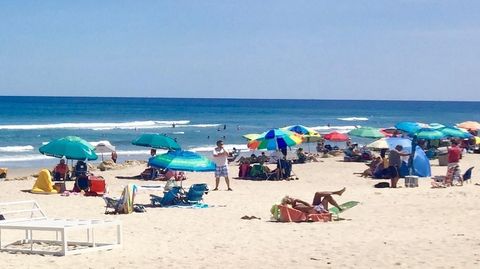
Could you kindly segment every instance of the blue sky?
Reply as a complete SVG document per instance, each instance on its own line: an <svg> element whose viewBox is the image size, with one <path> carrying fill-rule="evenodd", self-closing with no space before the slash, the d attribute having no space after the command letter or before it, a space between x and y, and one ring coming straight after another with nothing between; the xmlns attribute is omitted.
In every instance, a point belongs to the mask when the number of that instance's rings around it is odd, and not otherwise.
<svg viewBox="0 0 480 269"><path fill-rule="evenodd" d="M174 97L296 98L307 99L380 99L410 100L480 100L480 95L476 94L480 88L480 1L419 0L373 1L177 1L0 1L0 95L133 96Z"/></svg>

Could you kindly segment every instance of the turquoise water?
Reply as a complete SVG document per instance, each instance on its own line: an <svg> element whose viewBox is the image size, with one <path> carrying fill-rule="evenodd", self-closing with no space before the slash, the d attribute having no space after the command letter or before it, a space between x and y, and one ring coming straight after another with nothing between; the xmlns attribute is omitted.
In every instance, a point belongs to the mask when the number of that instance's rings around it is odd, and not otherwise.
<svg viewBox="0 0 480 269"><path fill-rule="evenodd" d="M38 148L45 142L68 135L77 135L91 142L108 141L116 147L120 159L139 159L146 158L148 149L131 145L131 141L143 132L164 133L177 139L183 148L203 152L210 151L217 139L224 139L229 147L246 148L246 142L240 135L248 133L259 133L271 128L282 127L286 125L301 124L312 127L322 133L338 130L346 132L357 126L389 127L400 121L437 122L450 125L467 120L480 120L478 109L480 102L438 102L392 101L301 100L218 99L133 98L37 97L0 97L1 108L0 115L0 166L16 167L37 166L56 162L38 153Z"/></svg>

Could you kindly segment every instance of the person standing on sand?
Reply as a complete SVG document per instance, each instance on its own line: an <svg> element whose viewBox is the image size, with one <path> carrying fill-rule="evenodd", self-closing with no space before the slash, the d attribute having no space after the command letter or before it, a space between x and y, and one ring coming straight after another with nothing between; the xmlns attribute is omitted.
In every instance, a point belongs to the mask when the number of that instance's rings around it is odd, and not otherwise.
<svg viewBox="0 0 480 269"><path fill-rule="evenodd" d="M217 192L220 180L220 177L224 177L227 187L228 192L233 190L230 188L230 184L228 174L228 157L229 153L225 150L223 146L224 144L222 140L218 140L216 143L217 147L213 149L213 158L216 165L215 176L215 188L212 190Z"/></svg>
<svg viewBox="0 0 480 269"><path fill-rule="evenodd" d="M118 158L116 151L112 151L111 156L112 161L115 163L117 162L117 158Z"/></svg>
<svg viewBox="0 0 480 269"><path fill-rule="evenodd" d="M446 181L446 185L452 185L454 180L459 182L460 185L463 185L463 180L460 174L460 171L459 162L461 158L462 154L461 150L458 146L458 142L454 140L450 143L453 144L448 149L448 161Z"/></svg>
<svg viewBox="0 0 480 269"><path fill-rule="evenodd" d="M397 187L397 183L400 177L400 173L399 172L402 162L401 157L404 156L410 156L410 154L402 152L403 148L401 145L397 145L394 149L390 150L389 155L389 163L388 172L390 176L391 180L391 188L395 188Z"/></svg>

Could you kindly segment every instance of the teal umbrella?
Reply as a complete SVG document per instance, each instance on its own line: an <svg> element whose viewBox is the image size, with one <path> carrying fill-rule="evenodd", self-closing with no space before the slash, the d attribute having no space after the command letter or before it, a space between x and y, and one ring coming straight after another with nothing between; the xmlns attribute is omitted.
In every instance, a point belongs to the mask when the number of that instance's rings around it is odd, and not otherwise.
<svg viewBox="0 0 480 269"><path fill-rule="evenodd" d="M446 137L446 135L440 131L435 129L429 128L420 128L414 135L419 139L424 139L428 140L441 139Z"/></svg>
<svg viewBox="0 0 480 269"><path fill-rule="evenodd" d="M465 131L455 127L445 127L438 130L441 131L447 137L461 138L464 139L473 137L473 135Z"/></svg>
<svg viewBox="0 0 480 269"><path fill-rule="evenodd" d="M45 145L41 146L39 150L42 154L59 158L63 158L75 160L96 160L98 157L94 151L94 147L86 141L76 136L69 136L54 140Z"/></svg>
<svg viewBox="0 0 480 269"><path fill-rule="evenodd" d="M356 128L352 130L348 133L350 136L354 136L368 138L381 138L386 136L384 134L380 132L380 130L375 128L369 127L359 127L361 128Z"/></svg>
<svg viewBox="0 0 480 269"><path fill-rule="evenodd" d="M161 154L150 158L147 165L158 168L175 170L180 171L191 171L202 172L215 171L216 166L214 162L207 158L194 152L188 151L179 150L177 151L170 151L164 154Z"/></svg>
<svg viewBox="0 0 480 269"><path fill-rule="evenodd" d="M177 142L173 139L163 134L149 133L146 134L142 134L141 136L131 142L134 145L148 147L159 149L180 150L181 148Z"/></svg>

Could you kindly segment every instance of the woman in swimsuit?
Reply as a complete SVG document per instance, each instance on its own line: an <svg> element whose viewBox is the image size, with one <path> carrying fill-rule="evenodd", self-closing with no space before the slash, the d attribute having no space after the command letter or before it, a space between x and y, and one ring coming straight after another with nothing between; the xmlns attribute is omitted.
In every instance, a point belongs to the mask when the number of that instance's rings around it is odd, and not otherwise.
<svg viewBox="0 0 480 269"><path fill-rule="evenodd" d="M286 205L288 204L292 206L292 208L299 210L305 213L310 214L321 213L328 212L328 205L331 204L336 207L341 211L343 210L333 198L332 195L337 195L341 196L346 189L347 188L342 189L337 191L331 192L316 192L313 200L312 205L304 201L287 196L282 199L282 205Z"/></svg>

